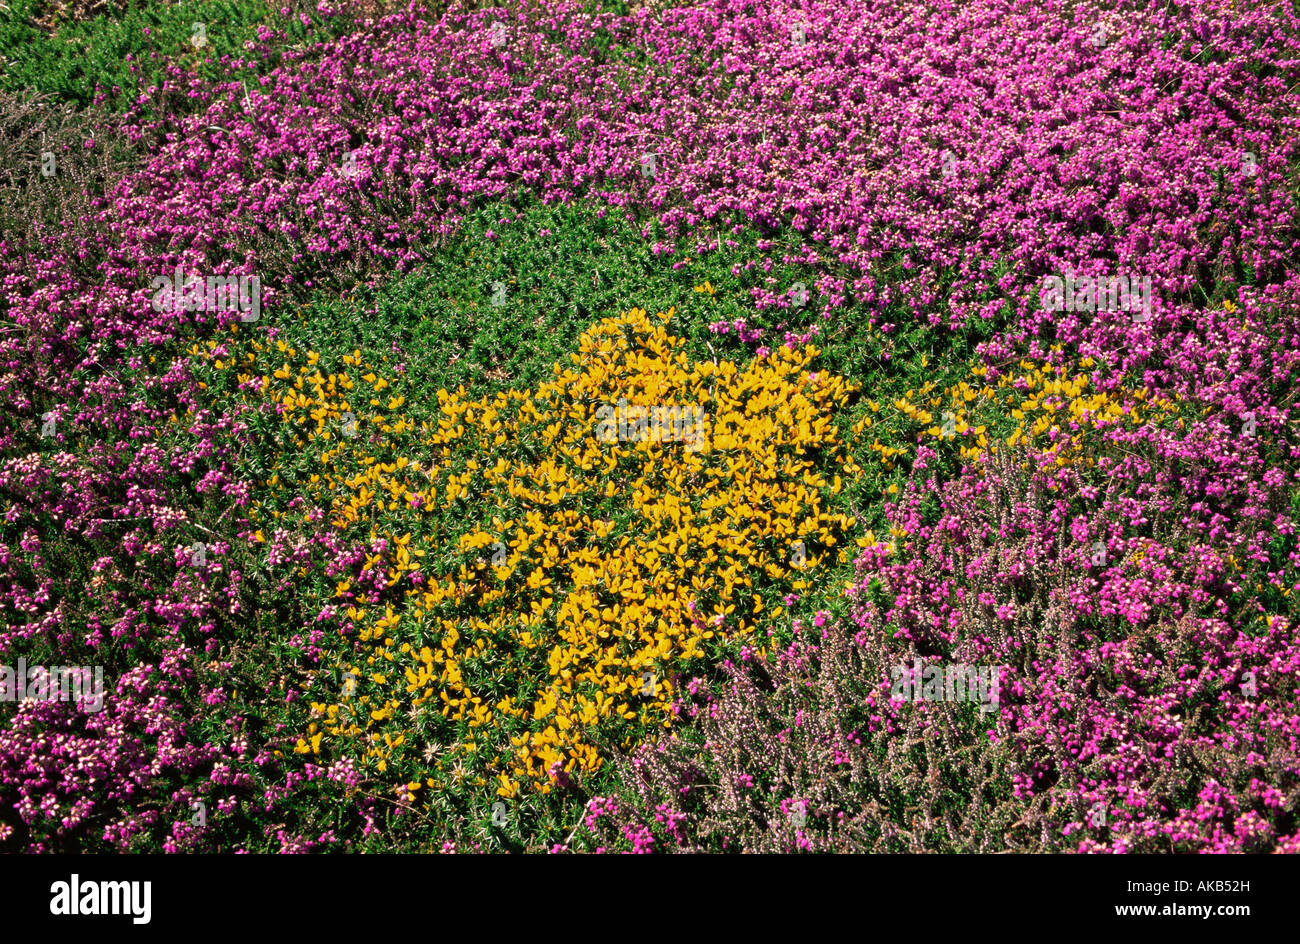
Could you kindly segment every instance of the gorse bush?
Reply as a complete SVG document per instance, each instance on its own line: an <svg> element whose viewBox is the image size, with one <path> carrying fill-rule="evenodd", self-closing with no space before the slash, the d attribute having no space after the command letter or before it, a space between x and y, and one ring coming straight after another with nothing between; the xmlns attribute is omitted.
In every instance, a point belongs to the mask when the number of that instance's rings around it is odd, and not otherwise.
<svg viewBox="0 0 1300 944"><path fill-rule="evenodd" d="M301 306L277 316L277 337L335 360L356 349L375 352L377 371L399 363L418 386L408 399L435 397L437 390L464 387L471 396L535 386L550 379L554 362L567 360L583 331L598 317L649 305L675 308L674 328L690 357L747 359L757 350L753 344L710 330L710 324L735 322L751 314L753 293L768 285L768 268L790 287L812 279L812 266L780 261L794 246L763 239L752 229L743 230L724 251L668 267L641 238L635 222L584 202L548 205L520 194L512 201L490 201L468 213L455 237L442 246L431 262L373 287L356 286L341 298L322 290L312 291ZM780 326L798 344L815 341L822 350L820 362L836 374L852 367L868 343L854 331L808 331L810 318L826 323L812 311L790 312Z"/></svg>
<svg viewBox="0 0 1300 944"><path fill-rule="evenodd" d="M506 799L579 781L603 762L588 730L602 742L631 747L649 728L670 723L681 677L704 668L716 640L778 631L786 595L806 590L825 557L844 562L844 538L854 523L823 504L856 469L839 444L831 413L850 393L841 380L806 369L812 355L783 348L741 369L728 362L690 362L663 326L636 309L584 332L568 368L531 392L507 392L477 400L439 391L436 414L413 412L402 392L413 383L403 372L390 383L350 354L328 375L317 353L257 343L199 352L231 389L266 398L293 432L259 493L294 496L251 511L255 542L321 517L350 539L330 572L353 571L357 541L365 541L365 560L355 578L338 580L333 602L347 641L306 692L314 717L295 749L316 759L350 757L407 802L420 789L445 795L474 786ZM638 408L672 415L663 423L618 419ZM289 460L315 454L305 467Z"/></svg>

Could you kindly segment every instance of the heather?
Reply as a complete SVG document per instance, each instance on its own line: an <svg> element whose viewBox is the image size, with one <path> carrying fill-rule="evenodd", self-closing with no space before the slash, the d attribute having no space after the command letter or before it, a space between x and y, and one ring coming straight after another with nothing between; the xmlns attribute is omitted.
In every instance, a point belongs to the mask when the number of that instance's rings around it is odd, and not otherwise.
<svg viewBox="0 0 1300 944"><path fill-rule="evenodd" d="M720 682L700 689L686 711L700 720L698 736L668 738L637 751L626 764L622 788L590 802L580 848L697 851L938 851L1225 852L1296 851L1296 724L1293 677L1298 661L1294 608L1275 591L1276 606L1233 613L1234 591L1257 576L1206 546L1133 535L1097 556L1089 538L1106 532L1107 488L1086 515L1078 473L1061 471L1050 458L1037 467L1024 452L999 451L984 470L938 489L940 505L927 525L904 528L909 544L877 543L860 559L850 618L833 622L821 613L790 646L770 656L745 649ZM932 666L994 666L1004 682L998 709L990 715L970 703L910 703L892 698L898 673L928 662ZM900 523L921 518L916 509L935 484L919 479L894 510Z"/></svg>
<svg viewBox="0 0 1300 944"><path fill-rule="evenodd" d="M55 702L0 703L0 842L22 851L127 850L1294 851L1297 842L1296 581L1296 51L1296 9L1204 2L1149 4L816 2L786 12L732 0L653 7L546 1L503 8L223 3L105 5L63 19L18 2L4 22L0 352L0 601L4 660L104 666L104 711ZM619 402L704 407L704 451L677 440L602 441L597 408ZM893 699L893 669L920 660L934 666L999 666L1000 703ZM151 279L176 272L260 279L260 315L151 305ZM1150 280L1149 304L1101 304L1089 281L1134 273ZM1045 302L1045 278L1071 286L1065 305Z"/></svg>

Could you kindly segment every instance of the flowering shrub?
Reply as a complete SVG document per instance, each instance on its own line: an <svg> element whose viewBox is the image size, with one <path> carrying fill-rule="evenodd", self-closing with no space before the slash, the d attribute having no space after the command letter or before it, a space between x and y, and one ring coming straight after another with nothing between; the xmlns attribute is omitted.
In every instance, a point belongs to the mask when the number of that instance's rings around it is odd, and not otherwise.
<svg viewBox="0 0 1300 944"><path fill-rule="evenodd" d="M595 839L616 847L614 823L643 823L669 847L715 847L723 839L751 849L857 848L978 850L1013 848L1094 851L1295 851L1294 802L1300 791L1295 695L1300 643L1296 636L1294 507L1287 507L1280 474L1242 475L1275 450L1244 436L1236 455L1197 459L1206 432L1195 425L1164 431L1149 421L1087 433L1088 465L1067 461L1056 451L991 450L954 480L939 483L927 472L935 451L919 446L911 484L889 513L901 542L870 545L858 562L860 581L850 592L856 630L826 629L819 645L797 643L774 668L762 662L733 670L729 686L700 712L702 744L678 739L640 750L627 772L636 799L608 823L589 816ZM896 702L890 670L918 657L950 663L1005 666L997 715L987 718L965 705ZM1227 503L1236 491L1260 509L1226 518L1190 499L1207 489ZM687 818L666 832L651 825L665 808ZM807 805L807 830L790 825L790 804ZM1151 460L1122 448L1140 443L1155 454ZM1177 451L1181 465L1160 461Z"/></svg>
<svg viewBox="0 0 1300 944"><path fill-rule="evenodd" d="M1070 522L1060 490L1079 479L1042 455L1043 471L1027 473L1013 457L998 453L978 472L941 488L938 522L911 530L906 548L877 544L863 555L851 624L828 624L769 660L747 653L721 688L685 710L697 720L698 738L670 738L642 748L625 763L622 792L591 802L586 822L591 847L677 850L832 851L1296 851L1300 846L1293 810L1298 793L1296 683L1300 660L1294 605L1244 621L1220 617L1236 577L1230 561L1201 546L1177 554L1164 542L1135 537L1131 553L1105 567L1090 564L1085 521ZM934 662L1003 665L998 713L987 715L960 701L901 702L892 696L896 669L920 656ZM914 509L931 482L924 482L905 505Z"/></svg>
<svg viewBox="0 0 1300 944"><path fill-rule="evenodd" d="M19 850L443 848L566 846L582 801L586 838L603 848L1243 850L1296 848L1296 443L1292 429L1300 340L1296 316L1297 13L1293 5L1184 0L1158 4L817 0L794 11L737 0L614 8L549 0L514 10L342 4L239 5L231 33L175 57L119 30L87 56L96 80L32 76L84 26L37 41L37 24L6 20L3 34L43 52L7 72L0 128L0 649L5 661L104 667L104 712L51 702L0 704L0 841ZM675 337L639 310L589 327L549 381L481 390L412 377L376 343L336 359L313 341L312 305L439 267L467 216L500 207L486 241L509 240L524 202L581 201L631 220L666 272L720 265ZM892 665L914 657L1005 668L996 719L967 704L889 702ZM150 305L151 278L178 270L259 281L259 319ZM1141 307L1044 303L1039 287L1115 276L1144 286ZM705 449L676 421L605 425L630 406L701 409ZM450 297L447 334L475 337L485 323L475 306ZM833 612L808 636L793 628L796 606ZM583 324L636 304L577 306ZM717 284L753 311L711 309ZM169 11L165 43L184 42L184 23ZM33 85L85 110L51 109Z"/></svg>
<svg viewBox="0 0 1300 944"><path fill-rule="evenodd" d="M194 349L219 372L238 372L237 387L270 399L303 448L319 442L321 474L272 473L271 489L296 489L344 533L371 535L357 579L339 581L336 596L357 634L358 649L340 650L335 690L312 704L314 720L297 745L298 753L354 753L381 772L400 769L403 792L465 780L463 765L421 756L422 745L452 744L508 798L524 786L545 792L600 765L588 730L612 728L623 741L652 726L670 723L679 674L706 656L715 637L742 638L781 617L785 593L807 589L824 556L845 560L842 543L853 522L823 506L855 469L838 442L830 411L850 393L842 380L805 369L816 352L783 348L741 370L731 363L689 362L676 340L642 310L588 329L569 368L533 392L512 392L478 400L440 391L437 416L423 421L405 415L405 397L349 354L340 373L323 374L316 353L251 342L246 352ZM623 400L642 405L690 402L706 417L698 444L600 436L600 406ZM285 512L272 511L264 528L284 524ZM491 521L475 522L482 507L492 508Z"/></svg>
<svg viewBox="0 0 1300 944"><path fill-rule="evenodd" d="M984 852L1007 848L1005 833L1027 807L1010 795L1015 748L985 735L978 714L968 707L944 702L901 707L890 702L888 677L902 650L883 633L853 629L822 615L787 646L764 657L750 650L726 666L726 678L714 687L696 682L683 710L693 721L693 736L663 737L621 762L620 790L589 800L583 832L571 848L594 851L759 852L943 851Z"/></svg>

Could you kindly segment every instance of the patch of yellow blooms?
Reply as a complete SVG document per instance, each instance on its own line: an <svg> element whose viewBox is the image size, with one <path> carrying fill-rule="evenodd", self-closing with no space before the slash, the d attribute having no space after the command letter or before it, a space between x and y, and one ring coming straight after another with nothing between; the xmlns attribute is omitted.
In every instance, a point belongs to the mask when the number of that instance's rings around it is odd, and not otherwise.
<svg viewBox="0 0 1300 944"><path fill-rule="evenodd" d="M567 365L534 391L512 391L471 401L464 391L438 391L436 415L410 419L403 400L355 354L343 359L361 375L323 374L314 354L253 344L250 366L263 354L288 358L259 383L306 442L321 440L323 468L354 471L310 476L305 489L327 507L333 528L385 538L387 547L366 557L361 583L382 588L383 602L346 607L361 645L337 654L336 671L349 681L335 696L312 704L314 719L296 751L358 754L407 792L461 781L465 774L453 755L471 757L502 797L553 789L559 771L577 775L600 767L599 743L632 743L670 721L678 679L701 663L719 641L750 635L760 621L780 619L782 595L809 588L808 574L831 556L843 562L852 519L827 511L827 502L858 469L838 438L832 415L852 391L842 379L807 369L817 349L779 349L746 365L688 359L680 342L639 309L589 328ZM637 406L699 406L705 419L702 449L671 441L601 441L596 410L622 400ZM442 747L421 753L416 721L443 718ZM358 423L354 437L339 436L340 419L352 410ZM342 580L337 595L348 594L353 581Z"/></svg>
<svg viewBox="0 0 1300 944"><path fill-rule="evenodd" d="M995 384L986 381L988 369L980 365L971 369L974 384L963 381L942 390L929 382L917 390L910 390L892 406L933 439L956 441L963 461L982 462L990 446L990 430L978 418L1008 417L1016 422L1005 441L1008 446L1049 438L1052 443L1042 448L1046 455L1056 455L1056 464L1095 465L1086 435L1089 430L1102 430L1119 425L1135 428L1150 420L1161 421L1178 414L1175 402L1138 389L1096 390L1086 370L1095 365L1091 358L1083 358L1076 373L1065 367L1020 360L1017 371L999 376ZM901 450L874 444L870 448L882 452L882 463ZM866 417L853 428L858 437L872 421Z"/></svg>

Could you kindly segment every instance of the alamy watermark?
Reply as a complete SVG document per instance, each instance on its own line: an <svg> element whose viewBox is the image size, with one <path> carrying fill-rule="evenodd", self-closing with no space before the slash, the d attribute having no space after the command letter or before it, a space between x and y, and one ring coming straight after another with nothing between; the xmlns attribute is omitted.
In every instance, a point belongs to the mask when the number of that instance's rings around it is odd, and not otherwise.
<svg viewBox="0 0 1300 944"><path fill-rule="evenodd" d="M241 322L255 322L261 317L261 280L257 275L204 276L186 276L182 267L177 266L174 276L161 275L152 279L150 287L154 290L152 305L154 311L241 311Z"/></svg>
<svg viewBox="0 0 1300 944"><path fill-rule="evenodd" d="M1135 321L1144 322L1151 316L1152 280L1150 276L1139 277L1122 274L1108 277L1078 276L1070 274L1063 277L1052 275L1044 278L1040 294L1042 309L1053 311L1127 311L1135 313Z"/></svg>
<svg viewBox="0 0 1300 944"><path fill-rule="evenodd" d="M50 914L57 916L91 916L118 915L131 916L135 925L149 924L151 919L151 881L82 881L78 873L73 873L69 881L57 881L51 884Z"/></svg>
<svg viewBox="0 0 1300 944"><path fill-rule="evenodd" d="M998 711L1000 703L1000 672L1006 667L998 665L936 664L925 665L923 659L916 659L912 667L902 664L892 667L891 700L903 702L925 701L972 702L980 704L980 713L985 714Z"/></svg>
<svg viewBox="0 0 1300 944"><path fill-rule="evenodd" d="M602 404L595 413L598 423L596 433L601 442L684 442L688 451L698 451L704 446L704 414L700 405L670 406L643 406L629 405L626 399L620 399L616 404Z"/></svg>
<svg viewBox="0 0 1300 944"><path fill-rule="evenodd" d="M0 665L0 701L77 701L85 713L98 713L104 706L103 666L87 667L46 666L38 665L29 668L25 659L18 659L17 668Z"/></svg>

